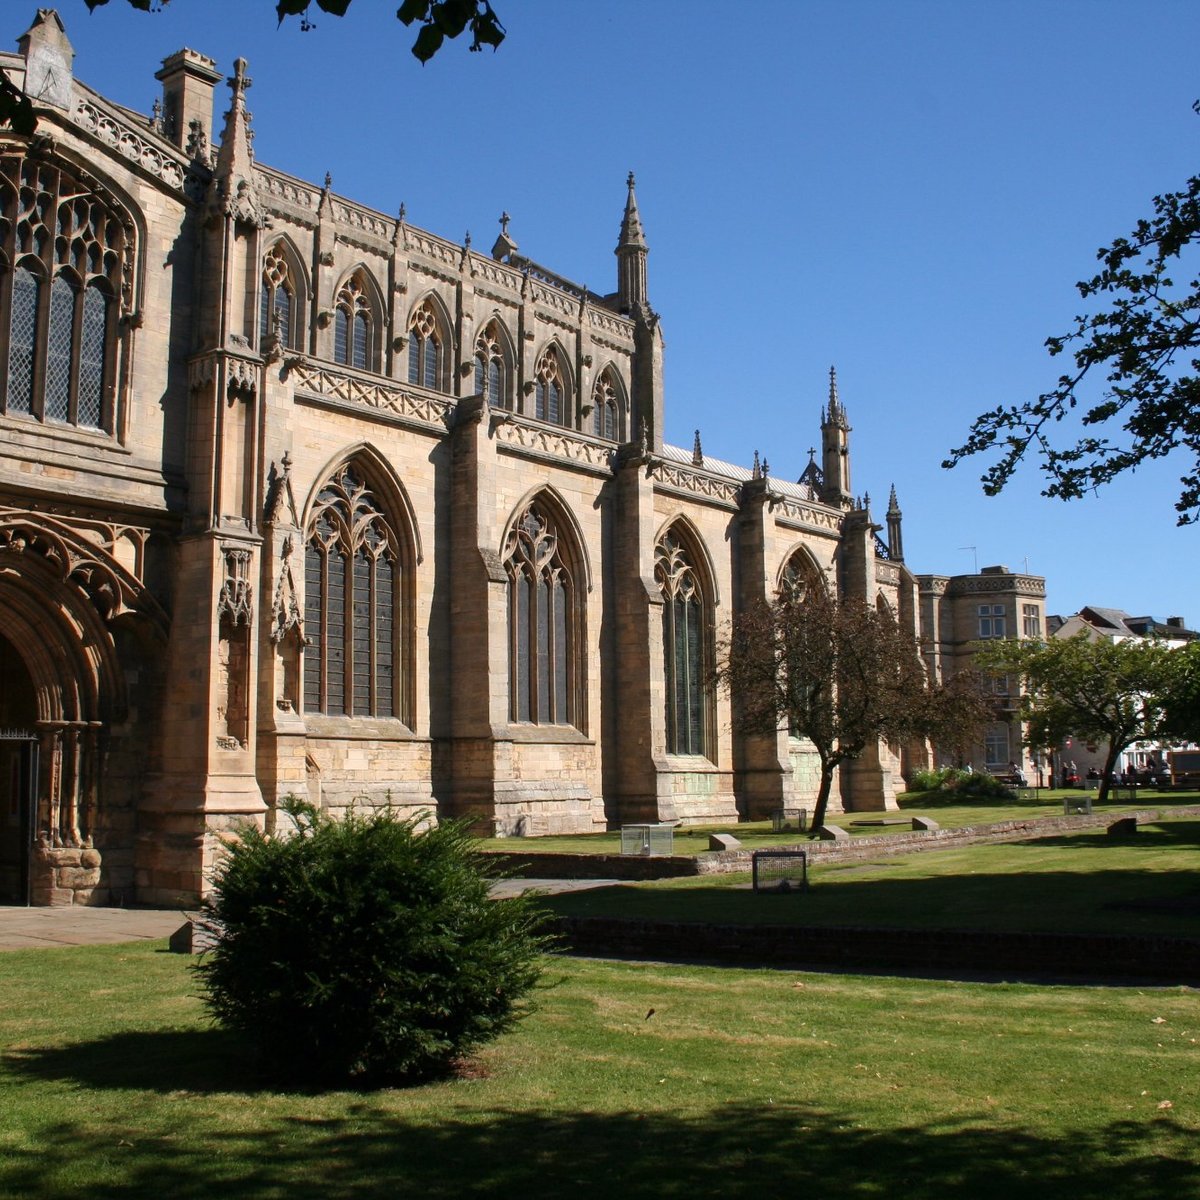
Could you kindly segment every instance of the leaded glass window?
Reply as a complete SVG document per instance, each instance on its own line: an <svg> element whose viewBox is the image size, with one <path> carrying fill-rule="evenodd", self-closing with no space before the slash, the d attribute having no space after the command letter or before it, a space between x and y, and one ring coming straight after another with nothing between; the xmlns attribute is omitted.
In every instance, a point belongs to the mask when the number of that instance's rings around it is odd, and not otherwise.
<svg viewBox="0 0 1200 1200"><path fill-rule="evenodd" d="M356 275L345 282L339 290L336 301L334 315L335 337L334 356L335 362L365 370L371 369L373 355L371 310L365 287L361 279Z"/></svg>
<svg viewBox="0 0 1200 1200"><path fill-rule="evenodd" d="M655 549L655 573L663 598L663 634L667 751L673 754L704 755L707 747L708 690L705 679L709 658L707 606L699 577L689 552L680 539L668 532Z"/></svg>
<svg viewBox="0 0 1200 1200"><path fill-rule="evenodd" d="M541 356L535 369L535 416L539 419L558 424L566 423L566 405L567 395L564 383L564 372L558 355L553 348L549 348Z"/></svg>
<svg viewBox="0 0 1200 1200"><path fill-rule="evenodd" d="M594 386L592 395L593 419L593 430L596 436L614 440L621 440L623 435L617 389L611 371L606 368L598 378Z"/></svg>
<svg viewBox="0 0 1200 1200"><path fill-rule="evenodd" d="M478 336L475 347L475 393L485 395L491 407L509 407L507 382L508 378L507 364L497 324L493 320Z"/></svg>
<svg viewBox="0 0 1200 1200"><path fill-rule="evenodd" d="M5 413L112 432L115 427L113 408L116 383L116 305L130 300L134 259L131 223L95 193L95 185L48 160L33 161L11 153L0 155L0 313L7 314L7 369L0 380L0 409Z"/></svg>
<svg viewBox="0 0 1200 1200"><path fill-rule="evenodd" d="M516 519L505 542L504 563L508 578L508 619L510 643L510 720L537 724L574 724L575 657L573 648L575 583L553 518L534 502Z"/></svg>
<svg viewBox="0 0 1200 1200"><path fill-rule="evenodd" d="M288 262L281 245L277 244L265 254L260 296L260 314L259 343L260 349L264 347L271 332L276 332L281 346L287 349L296 348L293 342L295 288Z"/></svg>
<svg viewBox="0 0 1200 1200"><path fill-rule="evenodd" d="M347 465L320 491L309 522L305 553L305 619L308 638L304 666L304 702L305 712L368 717L401 716L401 656L398 645L401 606L399 541L383 509L354 465Z"/></svg>
<svg viewBox="0 0 1200 1200"><path fill-rule="evenodd" d="M431 301L425 300L414 312L409 326L408 361L408 378L410 383L432 389L441 388L442 384L440 367L441 351L441 333L435 310Z"/></svg>

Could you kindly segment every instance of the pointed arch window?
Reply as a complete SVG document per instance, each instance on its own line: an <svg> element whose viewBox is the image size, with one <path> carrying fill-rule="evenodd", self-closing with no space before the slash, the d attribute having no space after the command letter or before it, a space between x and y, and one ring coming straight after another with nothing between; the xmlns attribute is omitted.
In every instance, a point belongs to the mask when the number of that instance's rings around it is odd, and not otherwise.
<svg viewBox="0 0 1200 1200"><path fill-rule="evenodd" d="M307 713L385 718L402 717L402 661L400 637L403 627L400 542L386 514L357 468L347 464L320 491L308 523L305 551L305 623L309 641L304 653L304 706Z"/></svg>
<svg viewBox="0 0 1200 1200"><path fill-rule="evenodd" d="M511 407L508 383L508 367L497 323L493 320L480 332L475 345L475 389L477 394L486 396L488 404L493 407Z"/></svg>
<svg viewBox="0 0 1200 1200"><path fill-rule="evenodd" d="M280 346L287 349L297 349L294 338L298 332L297 291L290 267L281 245L277 243L265 255L260 292L260 313L259 348L265 347L272 331L278 335Z"/></svg>
<svg viewBox="0 0 1200 1200"><path fill-rule="evenodd" d="M710 621L709 605L691 554L680 539L669 531L655 548L655 575L663 597L663 633L667 753L686 755L703 755L708 751L709 699L706 678L711 657L708 628Z"/></svg>
<svg viewBox="0 0 1200 1200"><path fill-rule="evenodd" d="M593 410L593 431L596 436L612 440L624 440L623 424L616 383L611 368L606 368L597 379L593 389L591 401Z"/></svg>
<svg viewBox="0 0 1200 1200"><path fill-rule="evenodd" d="M538 419L558 424L565 424L568 398L563 369L559 356L553 348L548 348L540 357L535 369L535 415Z"/></svg>
<svg viewBox="0 0 1200 1200"><path fill-rule="evenodd" d="M781 573L777 598L785 605L802 606L813 593L824 588L824 579L819 569L810 557L803 550L798 550L789 557ZM791 737L801 737L796 712L789 712L788 731Z"/></svg>
<svg viewBox="0 0 1200 1200"><path fill-rule="evenodd" d="M575 628L576 582L563 548L557 526L552 516L535 502L526 507L513 524L506 540L503 559L508 579L508 610L510 677L510 720L538 724L577 724L575 705L576 675Z"/></svg>
<svg viewBox="0 0 1200 1200"><path fill-rule="evenodd" d="M5 413L109 432L115 431L116 354L118 297L128 298L132 283L134 254L132 224L107 201L102 201L87 182L50 161L31 162L13 154L0 156L0 327L7 331L8 347L0 383L0 409Z"/></svg>
<svg viewBox="0 0 1200 1200"><path fill-rule="evenodd" d="M334 318L334 358L336 362L364 370L371 369L374 352L372 341L372 313L366 289L360 277L356 274L343 284L336 299Z"/></svg>
<svg viewBox="0 0 1200 1200"><path fill-rule="evenodd" d="M432 389L443 389L441 366L442 354L442 336L436 312L431 301L425 300L414 312L409 324L408 358L408 378L410 383Z"/></svg>

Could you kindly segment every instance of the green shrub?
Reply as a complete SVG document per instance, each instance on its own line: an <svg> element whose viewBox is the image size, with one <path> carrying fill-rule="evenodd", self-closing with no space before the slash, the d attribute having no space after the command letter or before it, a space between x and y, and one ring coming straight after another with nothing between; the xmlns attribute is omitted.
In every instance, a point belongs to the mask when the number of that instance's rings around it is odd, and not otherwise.
<svg viewBox="0 0 1200 1200"><path fill-rule="evenodd" d="M282 806L296 824L295 836L277 837L246 828L218 864L204 921L217 941L197 966L208 1008L223 1025L240 1030L257 1046L273 1073L316 1081L372 1083L426 1078L445 1070L454 1060L510 1028L527 1011L524 1001L536 984L547 938L538 931L543 917L532 898L489 900L489 878L463 825L449 822L419 833L417 820L404 820L387 810L335 820L294 799Z"/></svg>
<svg viewBox="0 0 1200 1200"><path fill-rule="evenodd" d="M950 766L931 770L919 770L914 772L909 784L909 790L913 792L935 791L941 789L949 782L956 781L961 776L965 777L966 773Z"/></svg>
<svg viewBox="0 0 1200 1200"><path fill-rule="evenodd" d="M952 767L945 767L934 770L919 770L914 772L909 784L909 791L916 793L933 793L941 797L955 796L964 800L985 799L1012 801L1016 799L1016 792L989 774L981 772L972 772Z"/></svg>

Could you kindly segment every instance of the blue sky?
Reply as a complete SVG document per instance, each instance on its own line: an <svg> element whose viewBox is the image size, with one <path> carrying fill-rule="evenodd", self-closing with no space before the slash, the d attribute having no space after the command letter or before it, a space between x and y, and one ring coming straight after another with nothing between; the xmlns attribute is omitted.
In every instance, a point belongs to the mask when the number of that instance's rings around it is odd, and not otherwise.
<svg viewBox="0 0 1200 1200"><path fill-rule="evenodd" d="M392 214L403 200L413 224L488 249L506 209L522 253L600 292L612 290L626 172L634 170L649 245L649 293L666 331L667 440L689 447L697 427L707 454L748 464L758 448L776 476L797 478L817 440L831 363L852 423L852 488L870 493L878 519L894 482L904 514L905 559L916 572L955 574L998 563L1046 576L1049 610L1065 614L1091 603L1200 624L1200 528L1176 528L1173 504L1186 463L1158 462L1080 502L1041 499L1039 473L1030 464L997 499L982 496L975 460L947 473L939 464L979 412L1048 391L1061 369L1042 346L1047 335L1066 332L1080 304L1073 283L1093 273L1095 250L1149 214L1152 195L1177 188L1198 169L1200 6L1192 1L797 0L493 0L510 36L495 55L450 44L424 69L408 53L413 35L394 19L396 0L356 0L344 20L318 14L314 31L276 25L272 0L174 0L160 14L140 15L119 0L89 16L83 0L58 0L76 52L76 75L114 100L148 112L160 59L185 45L212 56L228 74L237 55L249 59L257 156L264 162L318 183L330 170L336 191ZM37 6L7 0L14 39Z"/></svg>

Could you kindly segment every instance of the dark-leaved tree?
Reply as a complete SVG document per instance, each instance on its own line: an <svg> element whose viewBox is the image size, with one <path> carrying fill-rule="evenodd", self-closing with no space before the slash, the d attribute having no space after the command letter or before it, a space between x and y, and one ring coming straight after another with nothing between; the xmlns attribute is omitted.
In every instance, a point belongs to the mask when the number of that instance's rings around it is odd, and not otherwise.
<svg viewBox="0 0 1200 1200"><path fill-rule="evenodd" d="M742 733L769 735L785 729L812 742L820 759L821 777L812 826L815 832L824 823L835 774L842 763L859 757L869 745L882 741L905 743L924 738L955 747L971 742L992 712L973 677L963 676L944 685L930 682L914 638L901 629L891 614L854 600L839 602L821 586L782 590L772 602L761 601L737 617L719 651L716 679L734 698L735 721Z"/></svg>

